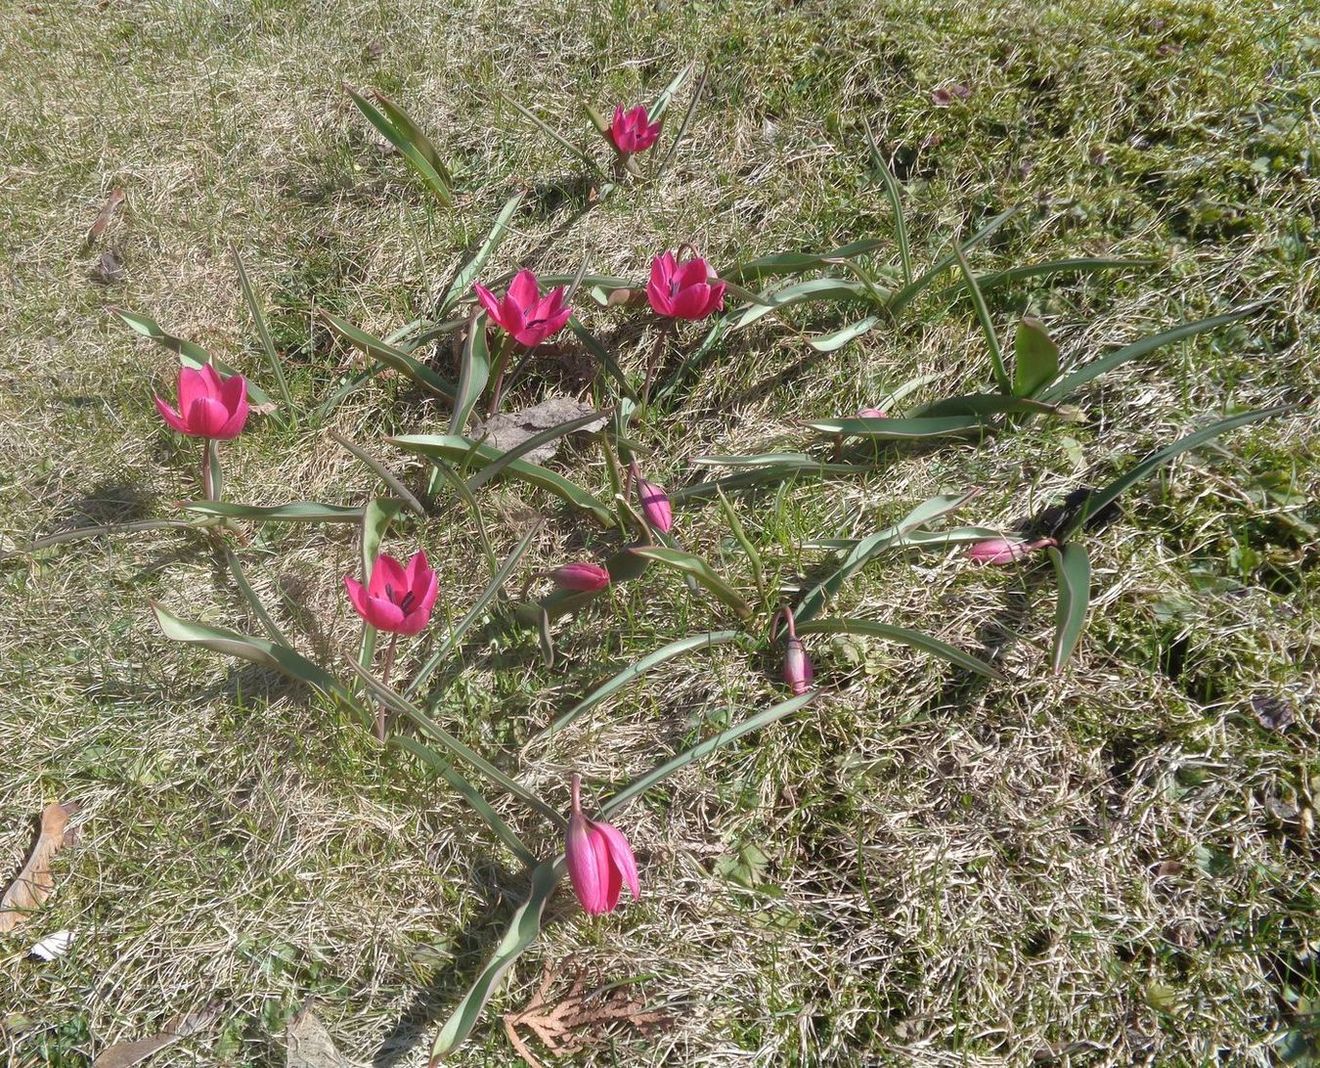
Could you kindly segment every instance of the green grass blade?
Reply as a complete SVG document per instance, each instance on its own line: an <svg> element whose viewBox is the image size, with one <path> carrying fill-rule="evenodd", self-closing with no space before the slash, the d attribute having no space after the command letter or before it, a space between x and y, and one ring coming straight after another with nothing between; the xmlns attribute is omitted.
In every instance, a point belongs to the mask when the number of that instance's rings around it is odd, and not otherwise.
<svg viewBox="0 0 1320 1068"><path fill-rule="evenodd" d="M636 555L665 565L689 577L723 603L734 611L739 618L745 620L752 616L752 609L747 603L707 561L695 555L679 549L663 546L636 546L629 550Z"/></svg>
<svg viewBox="0 0 1320 1068"><path fill-rule="evenodd" d="M541 431L525 439L502 454L473 475L468 481L468 489L474 492L523 456L546 444L591 424L608 418L610 413L593 411Z"/></svg>
<svg viewBox="0 0 1320 1068"><path fill-rule="evenodd" d="M528 531L509 555L500 565L466 614L441 641L435 651L405 690L405 695L410 695L419 690L444 659L463 639L470 628L482 617L520 563L540 532L539 524Z"/></svg>
<svg viewBox="0 0 1320 1068"><path fill-rule="evenodd" d="M1013 390L1004 362L1002 348L987 305L973 273L959 244L955 243L954 252L973 306L978 321L985 337L990 358L993 376L998 387L1002 393L1010 394Z"/></svg>
<svg viewBox="0 0 1320 1068"><path fill-rule="evenodd" d="M977 282L983 293L1004 285L1033 278L1065 273L1087 274L1112 270L1126 270L1153 266L1161 262L1155 259L1139 258L1124 259L1118 258L1077 257L1028 265L977 275ZM955 292L952 287L948 292Z"/></svg>
<svg viewBox="0 0 1320 1068"><path fill-rule="evenodd" d="M397 148L405 160L418 175L426 186L445 207L453 207L453 197L446 171L444 175L434 167L428 157L410 135L409 130L399 126L351 86L345 85L345 90L358 108L373 126L392 144ZM410 128L416 130L409 119Z"/></svg>
<svg viewBox="0 0 1320 1068"><path fill-rule="evenodd" d="M809 428L831 436L855 437L884 441L918 440L962 435L986 429L985 419L974 416L951 416L944 417L892 419L888 418L847 418L809 422L804 424Z"/></svg>
<svg viewBox="0 0 1320 1068"><path fill-rule="evenodd" d="M520 861L530 869L538 862L536 857L475 787L438 753L414 739L404 735L392 737L392 743L417 757L440 774L463 798Z"/></svg>
<svg viewBox="0 0 1320 1068"><path fill-rule="evenodd" d="M260 343L269 363L278 389L286 410L292 415L294 411L292 397L282 366L282 361L271 334L262 308L248 276L237 248L231 246L231 252L234 260L243 297L253 321Z"/></svg>
<svg viewBox="0 0 1320 1068"><path fill-rule="evenodd" d="M521 460L515 460L506 464L504 473L510 476L553 493L569 504L591 515L604 526L613 525L613 512L595 496L549 469ZM432 458L461 462L467 461L480 466L491 464L502 455L501 450L454 435L405 435L385 439L390 443L400 448Z"/></svg>
<svg viewBox="0 0 1320 1068"><path fill-rule="evenodd" d="M756 302L746 309L730 326L731 331L742 329L767 315L780 309L802 303L819 301L832 303L865 302L869 300L868 288L860 281L830 277L824 277L794 283L757 295Z"/></svg>
<svg viewBox="0 0 1320 1068"><path fill-rule="evenodd" d="M448 463L438 457L429 457L433 467L433 479L429 493L434 494L442 481L448 484L463 501L470 512L476 525L479 539L490 571L493 575L498 569L498 562L478 504L473 494L468 490L465 479Z"/></svg>
<svg viewBox="0 0 1320 1068"><path fill-rule="evenodd" d="M904 286L910 286L913 280L913 269L910 245L902 206L901 193L895 176L879 149L869 127L865 127L865 138L875 166L881 177L894 214L895 237L899 249Z"/></svg>
<svg viewBox="0 0 1320 1068"><path fill-rule="evenodd" d="M656 167L652 180L657 181L666 173L676 157L679 147L687 135L695 118L707 81L707 73L704 69L693 90L683 119L676 134L668 138L669 144L665 155Z"/></svg>
<svg viewBox="0 0 1320 1068"><path fill-rule="evenodd" d="M955 247L955 251L944 256L928 270L897 293L889 304L888 309L892 315L896 315L904 309L941 274L958 262L959 255L963 254L992 234L1001 226L1020 211L1020 207L1014 206L994 217L968 239Z"/></svg>
<svg viewBox="0 0 1320 1068"><path fill-rule="evenodd" d="M1074 542L1064 546L1062 550L1050 546L1048 551L1055 570L1059 588L1056 616L1056 630L1051 657L1052 671L1059 673L1073 653L1081 637L1085 624L1090 599L1091 566L1086 550L1081 544Z"/></svg>
<svg viewBox="0 0 1320 1068"><path fill-rule="evenodd" d="M458 271L439 303L437 317L443 317L460 300L470 293L473 283L477 281L481 273L504 239L509 223L522 201L524 194L520 192L510 197L503 206L484 242L470 261Z"/></svg>
<svg viewBox="0 0 1320 1068"><path fill-rule="evenodd" d="M1068 529L1068 536L1082 529L1088 519L1102 511L1119 498L1125 491L1144 479L1165 463L1181 454L1197 447L1222 434L1245 425L1258 422L1298 409L1302 404L1286 404L1270 408L1251 411L1222 420L1187 435L1165 448L1145 457L1126 473L1089 497L1084 507Z"/></svg>
<svg viewBox="0 0 1320 1068"><path fill-rule="evenodd" d="M457 386L440 376L406 352L321 309L319 314L331 331L376 361L402 374L419 385L452 402L457 392Z"/></svg>
<svg viewBox="0 0 1320 1068"><path fill-rule="evenodd" d="M539 864L531 873L531 886L528 898L512 915L509 926L493 954L439 1032L433 1044L428 1068L438 1068L439 1063L461 1045L471 1032L500 980L518 957L532 945L540 934L542 914L548 901L566 870L563 855Z"/></svg>
<svg viewBox="0 0 1320 1068"><path fill-rule="evenodd" d="M882 638L901 643L944 659L967 670L986 677L1003 680L1002 674L986 661L922 632L870 620L854 618L845 618L814 621L796 624L798 635L848 633Z"/></svg>
<svg viewBox="0 0 1320 1068"><path fill-rule="evenodd" d="M450 426L450 435L461 435L472 412L486 388L491 374L491 362L487 344L486 317L484 312L473 316L470 320L467 337L463 346L462 361Z"/></svg>
<svg viewBox="0 0 1320 1068"><path fill-rule="evenodd" d="M798 711L816 697L819 691L814 690L788 699L750 717L689 749L635 780L612 796L599 810L599 818L606 819L633 799L685 767L728 745L749 733L762 729Z"/></svg>
<svg viewBox="0 0 1320 1068"><path fill-rule="evenodd" d="M647 111L649 122L655 123L665 114L673 98L690 76L695 67L695 63L690 63L680 71L652 102Z"/></svg>
<svg viewBox="0 0 1320 1068"><path fill-rule="evenodd" d="M608 177L593 157L570 141L531 110L501 92L499 98L511 106L540 129L544 133L601 177Z"/></svg>
<svg viewBox="0 0 1320 1068"><path fill-rule="evenodd" d="M828 599L832 598L849 578L864 567L877 554L905 537L912 532L938 519L953 513L979 491L974 490L958 495L940 495L929 499L916 507L897 523L858 542L832 572L801 596L794 608L794 616L800 622L806 622L819 613Z"/></svg>
<svg viewBox="0 0 1320 1068"><path fill-rule="evenodd" d="M717 486L717 495L720 507L730 531L747 556L752 569L754 582L763 601L765 600L764 565L761 555L748 536L729 498Z"/></svg>
<svg viewBox="0 0 1320 1068"><path fill-rule="evenodd" d="M1217 328L1250 316L1265 307L1268 302L1259 302L1225 314L1183 324L1160 333L1146 337L1120 348L1086 364L1052 385L1040 394L1040 399L1050 401L1065 399L1083 385L1131 360L1170 344Z"/></svg>
<svg viewBox="0 0 1320 1068"><path fill-rule="evenodd" d="M548 727L530 740L524 750L531 746L551 739L554 735L567 728L581 716L655 667L686 653L730 642L746 640L741 631L725 630L694 635L670 643L639 659L598 687L576 705L557 719Z"/></svg>
<svg viewBox="0 0 1320 1068"><path fill-rule="evenodd" d="M363 507L338 506L306 501L297 501L275 506L255 506L226 502L196 501L183 504L185 510L197 514L257 522L356 523L362 519L365 511Z"/></svg>
<svg viewBox="0 0 1320 1068"><path fill-rule="evenodd" d="M1023 398L1035 396L1053 381L1059 373L1059 350L1043 324L1031 317L1023 317L1019 323L1014 342L1015 356L1012 391L1015 396Z"/></svg>
<svg viewBox="0 0 1320 1068"><path fill-rule="evenodd" d="M169 640L197 645L281 672L288 677L312 687L330 696L340 698L357 709L357 704L346 688L329 673L288 646L268 640L244 635L225 629L184 620L153 602L152 607L162 632Z"/></svg>

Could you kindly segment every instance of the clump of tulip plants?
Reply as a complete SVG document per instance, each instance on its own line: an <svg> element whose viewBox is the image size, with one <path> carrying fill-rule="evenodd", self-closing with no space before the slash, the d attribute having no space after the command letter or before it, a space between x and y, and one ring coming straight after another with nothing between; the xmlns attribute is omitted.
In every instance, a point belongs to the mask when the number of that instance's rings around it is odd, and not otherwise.
<svg viewBox="0 0 1320 1068"><path fill-rule="evenodd" d="M462 1044L503 973L536 936L542 911L564 876L587 917L607 917L648 882L630 843L625 806L676 771L805 708L829 686L828 670L818 674L809 649L813 636L852 633L900 643L992 680L1002 678L999 666L897 621L827 615L832 599L855 574L888 551L961 546L967 564L1028 567L1042 553L1052 560L1060 589L1052 667L1061 670L1080 640L1092 584L1085 539L1127 489L1176 456L1226 431L1289 410L1285 406L1246 412L1207 425L1133 463L1102 489L1085 489L1042 522L1017 531L943 525L977 496L976 487L915 503L897 522L857 540L825 537L810 545L830 554L810 583L769 590L761 547L749 537L730 495L793 480L846 478L876 470L887 450L945 440L988 444L1002 434L1049 434L1052 421L1085 419L1083 388L1096 377L1160 347L1253 314L1253 307L1178 326L1068 368L1045 323L1023 317L1005 346L985 295L1009 278L1135 268L1135 261L1074 259L976 275L966 255L1014 213L1000 214L921 271L914 263L896 182L876 152L872 161L893 204L894 239L866 238L821 253L774 252L720 270L684 242L652 250L645 278L615 278L586 271L536 274L529 263L502 275L492 265L522 199L516 194L498 211L488 237L438 302L433 315L382 339L328 313L325 325L363 356L359 374L313 404L294 400L259 301L238 258L236 272L276 390L273 395L139 313L115 310L128 327L180 355L175 404L156 396L162 431L201 440L200 498L183 506L186 518L83 531L87 535L154 526L206 531L208 547L222 554L261 634L247 634L182 619L160 604L154 610L165 635L282 671L346 709L380 740L429 764L485 821L494 839L528 870L531 891L512 917L509 932L434 1040L436 1060ZM676 636L586 693L522 749L533 753L601 702L658 665L720 645L740 651L778 697L612 793L571 774L551 796L541 796L445 729L436 717L436 680L470 628L481 620L536 629L551 664L556 620L590 609L599 626L624 626L610 605L634 584L681 580L723 620L720 628ZM939 281L966 295L985 336L989 387L972 382L960 395L909 403L928 382L915 378L849 416L813 415L801 429L803 452L694 459L713 475L679 486L658 472L676 471L681 457L644 452L631 422L666 418L688 375L739 332L759 322L766 328L799 303L840 310L850 322L809 342L820 352L834 351L899 318L920 294ZM336 435L384 484L386 493L368 501L247 504L224 501L219 442L236 451L265 418L290 427L322 423L345 398L386 368L449 409L449 430L391 436L383 446L424 459L431 471L426 493L416 493L370 448ZM361 566L348 575L327 573L360 621L355 653L338 663L315 663L274 621L243 575L239 526L265 523L350 524L360 532ZM595 362L598 409L501 449L469 426L480 407L495 415L517 380L529 381L541 349L574 343ZM515 481L558 498L571 525L594 530L572 557L534 568L528 558L539 532L530 530L503 561L490 551L480 494L495 480ZM453 605L446 574L459 562L434 563L405 527L408 517L446 521L429 497L448 485L469 508L480 532L490 580L473 602ZM588 108L620 171L636 182L662 173L638 162L668 140L671 157L693 118L701 82L677 134L669 139L663 118L686 73L649 106L618 101L608 122ZM451 174L416 122L384 94L348 90L357 106L447 210L453 203ZM608 491L582 486L527 454L604 416L609 428L595 438ZM713 503L742 556L731 574L684 548L690 513ZM595 320L632 315L649 339L630 371L592 332ZM498 798L512 798L543 824L558 849L536 849L495 811ZM450 375L424 358L424 345L448 337L461 355ZM599 162L527 108L514 106L601 175ZM660 381L669 345L680 348L680 371ZM459 622L438 627L436 605ZM707 331L696 343L682 337L691 328ZM584 798L607 794L593 809Z"/></svg>

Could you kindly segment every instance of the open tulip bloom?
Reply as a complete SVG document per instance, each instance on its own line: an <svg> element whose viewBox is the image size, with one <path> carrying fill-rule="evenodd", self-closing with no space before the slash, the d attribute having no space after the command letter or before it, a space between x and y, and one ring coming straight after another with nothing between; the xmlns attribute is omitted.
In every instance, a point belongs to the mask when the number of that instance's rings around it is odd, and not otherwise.
<svg viewBox="0 0 1320 1068"><path fill-rule="evenodd" d="M611 824L587 819L581 810L579 774L572 777L572 806L566 837L565 854L570 881L575 895L588 915L599 915L611 912L617 907L622 886L626 883L633 900L640 899L640 887L634 854L625 836Z"/></svg>
<svg viewBox="0 0 1320 1068"><path fill-rule="evenodd" d="M169 426L185 435L214 440L229 440L238 436L244 428L249 412L246 380L239 374L224 380L209 363L196 370L182 366L178 376L178 407L177 411L158 395L154 397L158 411Z"/></svg>
<svg viewBox="0 0 1320 1068"><path fill-rule="evenodd" d="M429 567L425 551L418 551L405 566L390 555L382 553L378 556L366 586L351 576L345 576L344 581L350 601L363 620L378 630L398 634L416 635L426 626L438 594L438 576Z"/></svg>
<svg viewBox="0 0 1320 1068"><path fill-rule="evenodd" d="M657 315L668 319L702 320L723 309L726 284L718 280L713 268L705 259L694 256L679 261L672 252L667 250L654 259L646 291L650 305Z"/></svg>
<svg viewBox="0 0 1320 1068"><path fill-rule="evenodd" d="M621 105L616 105L609 133L610 139L620 156L627 157L650 148L658 138L661 128L661 123L650 123L647 107L641 106L625 111Z"/></svg>
<svg viewBox="0 0 1320 1068"><path fill-rule="evenodd" d="M525 268L514 277L503 299L499 299L487 288L479 283L474 283L474 292L492 322L502 330L518 344L528 348L534 348L561 330L571 316L571 309L564 304L564 287L557 287L542 297L536 274Z"/></svg>

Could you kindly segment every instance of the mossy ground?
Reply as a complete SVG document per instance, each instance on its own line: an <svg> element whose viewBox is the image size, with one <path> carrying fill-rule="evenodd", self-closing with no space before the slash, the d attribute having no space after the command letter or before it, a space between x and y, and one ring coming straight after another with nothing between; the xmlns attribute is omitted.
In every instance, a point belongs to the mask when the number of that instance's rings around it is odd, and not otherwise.
<svg viewBox="0 0 1320 1068"><path fill-rule="evenodd" d="M172 357L120 328L108 307L138 309L270 385L228 255L236 246L265 299L299 407L312 410L357 363L315 316L324 307L382 336L422 312L513 190L529 191L498 265L642 275L656 247L690 240L719 263L893 233L892 211L866 157L867 126L895 161L917 260L928 261L1012 203L1025 209L974 255L978 270L1079 255L1152 257L1150 269L1021 284L991 296L997 322L1041 315L1075 362L1178 321L1268 299L1259 316L1132 364L1084 392L1085 423L894 455L870 475L738 496L737 509L778 583L818 565L804 540L869 534L935 492L985 487L967 521L1005 525L1233 405L1263 405L1316 391L1317 32L1303 4L674 3L589 5L38 2L0 11L0 527L8 549L69 525L159 516L193 493L194 451L162 429L149 398L172 379ZM596 1063L1259 1064L1302 1049L1317 1000L1314 855L1307 829L1317 783L1315 415L1304 411L1203 448L1127 498L1123 518L1092 539L1095 605L1080 655L1062 678L1046 671L1054 598L1040 571L970 569L957 555L889 556L847 585L837 609L927 630L970 650L998 649L1011 684L967 688L942 664L897 646L812 645L825 694L810 711L668 782L625 816L644 870L644 901L589 924L568 903L492 1008L523 1005L542 963L576 959L611 976L641 977L649 999L673 1007L675 1028L644 1040L618 1035ZM161 639L148 599L191 617L248 630L247 607L201 541L154 533L60 546L0 570L0 842L16 867L35 812L52 797L83 802L83 842L58 860L58 896L0 950L0 1017L7 1054L19 1064L81 1065L111 1041L153 1032L169 1016L219 998L221 1023L153 1063L279 1064L283 1022L307 998L356 1062L415 1063L519 886L507 859L448 790L400 754L382 755L358 725L265 674ZM931 398L988 383L984 343L965 300L950 291L836 354L813 359L804 339L843 321L817 308L736 336L672 408L635 425L652 477L675 488L694 477L691 456L803 447L802 419L848 413L921 374ZM675 636L724 623L720 609L656 572L558 630L558 664L544 668L533 636L489 629L467 644L438 714L473 746L512 759L527 739L609 673ZM664 667L525 760L525 782L560 804L574 767L598 790L646 769L678 745L780 697L772 663L724 647ZM378 443L390 431L445 430L448 413L384 378L321 422L305 414L287 431L266 420L225 451L231 500L359 503L376 490L371 474L326 437L331 427L368 444L417 485L421 468ZM499 99L502 92L588 139L577 102L646 101L690 60L709 70L705 101L668 174L583 214L583 169ZM351 656L357 633L339 581L358 557L352 527L264 528L243 555L259 594L318 657ZM457 209L439 209L378 140L339 87L342 81L384 88L423 122L460 173ZM425 545L441 567L446 623L462 615L485 581L470 516L459 505L400 530L392 545ZM545 514L536 567L604 544L551 500L498 485L481 497L499 551ZM678 510L684 543L748 586L744 559L711 504ZM457 1063L507 1065L515 1056L496 1026L483 1026ZM29 935L76 930L73 952L52 965L24 960ZM129 201L93 253L82 237L114 185ZM608 485L598 452L585 447L564 468L593 491ZM1282 733L1260 726L1251 698L1278 697L1296 713ZM87 274L107 245L123 260L125 279L103 286ZM620 358L638 367L648 339L622 332ZM560 369L545 365L513 397L528 400Z"/></svg>

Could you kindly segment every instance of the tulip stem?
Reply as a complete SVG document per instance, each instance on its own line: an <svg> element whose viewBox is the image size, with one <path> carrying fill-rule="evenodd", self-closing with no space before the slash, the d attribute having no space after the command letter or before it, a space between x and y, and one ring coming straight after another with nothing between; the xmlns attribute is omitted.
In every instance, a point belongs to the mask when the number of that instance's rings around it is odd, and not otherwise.
<svg viewBox="0 0 1320 1068"><path fill-rule="evenodd" d="M219 498L219 480L217 476L219 472L218 442L214 439L208 438L203 441L201 468L201 480L204 497L207 501L216 502Z"/></svg>
<svg viewBox="0 0 1320 1068"><path fill-rule="evenodd" d="M575 815L581 813L581 803L580 799L581 783L581 776L577 773L573 773L571 777L571 812Z"/></svg>
<svg viewBox="0 0 1320 1068"><path fill-rule="evenodd" d="M495 362L495 374L490 401L487 412L488 417L497 414L502 397L503 384L508 360L515 343L514 338L510 335L506 335L502 338Z"/></svg>
<svg viewBox="0 0 1320 1068"><path fill-rule="evenodd" d="M650 393L655 375L661 361L662 355L670 336L676 332L676 320L663 320L657 335L656 342L648 359L645 379L641 397L641 403L643 407L648 406Z"/></svg>
<svg viewBox="0 0 1320 1068"><path fill-rule="evenodd" d="M391 672L394 664L398 635L397 633L393 633L385 654L385 658L382 668L382 686L388 686ZM388 710L385 704L381 703L376 715L375 728L377 739L383 743L386 739L386 730L388 714Z"/></svg>

